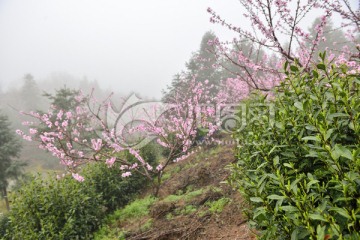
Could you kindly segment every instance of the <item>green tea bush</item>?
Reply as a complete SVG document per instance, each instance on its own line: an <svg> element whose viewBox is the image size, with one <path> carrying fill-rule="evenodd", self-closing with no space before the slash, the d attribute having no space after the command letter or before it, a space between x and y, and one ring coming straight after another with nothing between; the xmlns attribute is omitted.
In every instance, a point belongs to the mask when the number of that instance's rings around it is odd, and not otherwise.
<svg viewBox="0 0 360 240"><path fill-rule="evenodd" d="M10 221L10 225L4 239L90 239L92 232L96 230L99 226L103 217L102 202L101 194L97 193L94 188L87 187L85 182L81 183L74 180L70 175L58 180L52 177L44 179L37 175L31 182L20 189L14 196L12 207L9 217Z"/></svg>
<svg viewBox="0 0 360 240"><path fill-rule="evenodd" d="M360 94L360 76L349 74L347 67L328 66L325 62L325 54L321 54L322 61L309 73L304 72L298 66L285 64L286 79L281 83L273 100L268 102L264 97L254 98L247 102L247 124L241 127L234 136L238 142L237 152L238 162L232 165L232 174L229 181L242 191L249 204L247 211L251 224L259 230L260 239L360 239Z"/></svg>
<svg viewBox="0 0 360 240"><path fill-rule="evenodd" d="M19 237L30 236L36 239L46 239L50 238L61 239L70 239L74 238L85 239L92 238L92 234L100 225L105 213L114 211L117 208L125 206L128 202L132 200L137 193L146 186L144 177L135 174L127 178L122 178L120 169L115 164L112 168L108 168L104 163L95 163L87 166L83 169L82 174L85 178L85 182L79 183L69 176L57 181L52 175L45 181L39 176L34 178L30 181L22 186L15 195L10 214L11 224L6 223L9 217L0 218L0 232L5 232L8 228L7 235L9 239Z"/></svg>
<svg viewBox="0 0 360 240"><path fill-rule="evenodd" d="M89 165L83 169L82 174L86 180L82 184L86 187L94 188L96 193L101 194L102 200L102 204L105 208L107 213L116 210L116 209L124 206L135 197L134 196L147 186L146 182L146 178L139 174L134 173L131 177L123 178L121 175L122 172L119 168L118 164L114 164L113 167L109 168L103 163L95 163Z"/></svg>

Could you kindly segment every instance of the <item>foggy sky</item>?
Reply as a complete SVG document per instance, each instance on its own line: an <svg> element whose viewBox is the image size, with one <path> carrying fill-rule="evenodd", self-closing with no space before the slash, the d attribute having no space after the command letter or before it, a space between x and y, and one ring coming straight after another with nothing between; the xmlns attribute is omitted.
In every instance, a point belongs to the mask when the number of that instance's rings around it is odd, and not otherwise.
<svg viewBox="0 0 360 240"><path fill-rule="evenodd" d="M0 88L7 88L12 84L19 84L24 74L31 73L38 82L55 72L63 72L78 78L86 77L90 80L96 79L102 88L115 90L124 93L135 91L146 96L160 98L161 92L171 81L173 75L184 69L184 64L190 57L192 52L198 50L202 36L207 30L212 30L223 38L234 36L231 32L219 26L214 25L209 22L209 15L206 11L207 7L212 7L232 21L241 22L240 5L236 0L221 1L217 0L142 0L133 1L116 0L0 0Z"/></svg>
<svg viewBox="0 0 360 240"><path fill-rule="evenodd" d="M161 92L171 81L173 76L185 68L184 64L191 57L191 53L199 49L201 38L206 31L212 30L222 39L230 40L237 35L227 29L209 22L210 15L205 11L209 6L236 26L244 27L249 26L242 14L241 6L237 0L104 0L0 0L0 90L8 88L12 85L20 85L24 74L31 73L39 83L55 73L70 75L77 79L97 80L103 89L116 91L126 94L135 91L143 96L161 98ZM319 14L314 13L309 15L304 22L308 27ZM349 1L355 6L356 0ZM340 23L339 17L334 24Z"/></svg>

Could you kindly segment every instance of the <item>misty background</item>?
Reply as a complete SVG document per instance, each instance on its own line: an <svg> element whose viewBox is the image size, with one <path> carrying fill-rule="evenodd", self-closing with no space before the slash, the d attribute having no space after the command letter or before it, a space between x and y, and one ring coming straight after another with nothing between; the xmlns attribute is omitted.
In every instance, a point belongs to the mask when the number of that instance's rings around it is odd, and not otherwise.
<svg viewBox="0 0 360 240"><path fill-rule="evenodd" d="M235 0L227 1L205 0L194 1L190 0L156 0L148 1L144 0L130 1L106 0L101 1L97 0L0 0L0 87L2 91L21 86L25 74L30 73L41 87L46 89L51 86L57 85L61 87L66 82L68 87L78 87L74 80L87 80L91 82L96 80L101 88L126 94L135 91L143 96L161 98L161 92L171 81L172 77L184 67L184 63L190 58L192 52L197 50L203 34L208 30L212 30L219 36L231 38L233 33L222 27L210 23L206 7L212 7L225 16L232 22L239 23L243 17L240 13L241 5ZM48 84L44 83L46 79Z"/></svg>

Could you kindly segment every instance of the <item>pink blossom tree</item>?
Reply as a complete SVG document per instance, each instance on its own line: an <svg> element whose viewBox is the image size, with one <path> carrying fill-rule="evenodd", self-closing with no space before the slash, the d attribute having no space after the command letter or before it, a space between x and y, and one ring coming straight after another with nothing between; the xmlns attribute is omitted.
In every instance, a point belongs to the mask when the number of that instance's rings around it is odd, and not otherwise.
<svg viewBox="0 0 360 240"><path fill-rule="evenodd" d="M146 137L150 137L160 145L168 150L168 155L164 160L156 165L147 162L145 157L141 155L139 149L128 143L122 132L125 127L118 124L110 126L106 120L106 114L111 102L109 98L102 102L98 102L92 97L76 96L74 108L65 110L54 105L45 113L34 112L24 113L34 118L34 122L25 122L24 125L29 125L29 132L17 131L24 139L30 141L34 140L39 142L39 148L48 151L60 160L60 164L64 165L76 180L81 182L85 180L78 171L78 167L92 161L102 161L109 167L114 167L117 162L123 172L121 177L128 177L135 171L147 178L153 185L155 196L159 193L162 174L170 163L180 161L193 153L193 146L199 129L207 129L206 137L210 138L218 127L214 122L215 104L209 93L213 86L206 81L202 83L193 79L187 82L187 91L175 93L169 103L170 107L160 115L156 116L159 106L155 104L144 109L145 115L142 123L127 129L129 133L141 133ZM127 157L125 153L131 154L136 160L135 162ZM153 112L157 118L146 118Z"/></svg>
<svg viewBox="0 0 360 240"><path fill-rule="evenodd" d="M239 0L245 12L243 16L251 23L251 30L236 26L228 22L209 7L210 22L226 27L238 36L231 41L223 42L216 38L209 42L212 52L218 60L218 66L231 72L236 78L239 84L238 89L247 89L242 85L247 84L249 89L255 89L267 92L275 86L283 79L282 66L285 61L296 64L307 71L316 58L317 48L322 41L326 41L324 30L333 15L339 14L345 22L341 25L347 32L348 41L345 47L339 51L328 51L329 60L339 64L346 64L359 71L358 63L359 57L359 41L358 37L359 29L359 10L355 10L348 0L277 0L273 1L249 0ZM305 28L310 13L315 11L320 15L321 20L315 27L316 34L312 36ZM224 83L224 89L228 88L235 83L231 80ZM356 45L358 51L352 51Z"/></svg>

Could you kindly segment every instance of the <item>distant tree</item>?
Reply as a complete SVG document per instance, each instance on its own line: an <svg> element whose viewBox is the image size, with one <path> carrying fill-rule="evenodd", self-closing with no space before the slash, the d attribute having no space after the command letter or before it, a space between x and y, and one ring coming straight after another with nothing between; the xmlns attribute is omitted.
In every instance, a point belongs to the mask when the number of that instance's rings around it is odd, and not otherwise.
<svg viewBox="0 0 360 240"><path fill-rule="evenodd" d="M7 190L9 182L8 181L9 179L13 179L17 180L21 173L21 168L25 164L18 161L14 161L14 158L18 158L21 150L21 145L17 139L15 134L10 127L10 123L7 116L0 113L0 187L4 201L5 199L7 209L9 210L9 204L7 194Z"/></svg>
<svg viewBox="0 0 360 240"><path fill-rule="evenodd" d="M40 99L40 90L34 78L31 74L26 74L23 79L23 86L22 86L20 94L21 94L22 104L23 110L29 111L30 110L39 109Z"/></svg>
<svg viewBox="0 0 360 240"><path fill-rule="evenodd" d="M58 90L55 90L55 94L45 93L42 95L50 100L50 109L53 111L60 111L59 115L49 116L48 121L43 122L35 127L34 128L37 135L40 135L49 130L49 128L56 132L59 122L62 122L58 119L63 117L67 119L65 122L67 123L65 134L70 134L74 129L75 121L72 121L70 116L78 111L79 108L83 108L88 103L86 97L80 97L81 93L79 90L67 88L65 85L64 87ZM89 119L84 118L86 119L82 119L82 124L88 124ZM58 146L64 143L60 140L57 144ZM72 147L76 148L78 146L74 142L70 142L75 145ZM42 114L47 114L44 112L39 112Z"/></svg>
<svg viewBox="0 0 360 240"><path fill-rule="evenodd" d="M343 51L343 48L346 47L351 46L351 41L346 38L345 34L342 29L343 28L336 28L331 20L329 20L326 26L325 25L323 31L324 31L322 39L319 43L316 49L316 51L313 57L313 60L316 61L320 52L328 51L326 52L330 53L333 52L331 53L337 54ZM321 18L319 17L314 20L314 21L312 25L309 29L310 37L315 38L317 34L318 34L315 27L321 23ZM311 43L308 43L308 46L311 47ZM353 48L354 52L357 49Z"/></svg>
<svg viewBox="0 0 360 240"><path fill-rule="evenodd" d="M211 47L208 44L209 41L212 41L218 37L212 32L208 30L203 36L201 41L200 48L197 52L194 53L190 60L186 64L186 68L187 68L186 72L191 76L196 76L197 81L203 82L206 80L208 80L210 84L215 84L216 86L219 82L221 77L221 72L219 72L217 68L213 67L216 62L216 59L214 55L211 51Z"/></svg>
<svg viewBox="0 0 360 240"><path fill-rule="evenodd" d="M80 92L79 90L67 88L65 85L64 87L58 90L55 90L55 94L45 93L42 95L44 96L50 100L50 104L57 109L62 109L63 111L67 111L75 109L79 104L83 104L86 102L80 102L76 100L76 97L79 96Z"/></svg>
<svg viewBox="0 0 360 240"><path fill-rule="evenodd" d="M163 91L164 95L163 100L166 102L171 102L171 99L177 94L174 92L184 92L188 91L188 86L191 81L195 78L196 82L200 82L204 83L206 81L211 84L215 86L211 91L210 95L215 96L217 92L217 86L219 86L221 81L223 72L213 66L217 61L216 57L211 49L212 47L208 45L208 42L214 41L218 37L211 31L207 31L203 36L201 41L199 50L193 53L189 61L185 63L186 69L180 73L175 75L172 81L170 86L168 86L166 91Z"/></svg>

